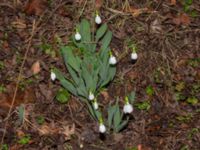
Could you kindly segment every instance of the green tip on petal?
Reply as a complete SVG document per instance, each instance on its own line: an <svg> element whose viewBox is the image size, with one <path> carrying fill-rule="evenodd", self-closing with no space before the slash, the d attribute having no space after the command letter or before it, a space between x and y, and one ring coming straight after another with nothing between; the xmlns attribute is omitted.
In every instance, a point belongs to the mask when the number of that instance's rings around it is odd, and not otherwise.
<svg viewBox="0 0 200 150"><path fill-rule="evenodd" d="M129 100L127 95L125 98L125 104L129 104Z"/></svg>
<svg viewBox="0 0 200 150"><path fill-rule="evenodd" d="M109 54L111 57L112 55L112 51L110 49Z"/></svg>
<svg viewBox="0 0 200 150"><path fill-rule="evenodd" d="M97 17L99 14L98 10L97 9L95 13Z"/></svg>
<svg viewBox="0 0 200 150"><path fill-rule="evenodd" d="M102 124L103 124L103 118L101 116L99 119L99 123Z"/></svg>

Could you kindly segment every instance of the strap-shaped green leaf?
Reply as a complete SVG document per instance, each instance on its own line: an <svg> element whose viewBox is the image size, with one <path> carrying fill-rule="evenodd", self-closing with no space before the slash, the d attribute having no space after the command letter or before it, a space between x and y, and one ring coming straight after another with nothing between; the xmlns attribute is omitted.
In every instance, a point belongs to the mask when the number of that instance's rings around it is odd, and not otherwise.
<svg viewBox="0 0 200 150"><path fill-rule="evenodd" d="M135 100L135 91L133 91L128 95L129 103L132 104L133 104Z"/></svg>
<svg viewBox="0 0 200 150"><path fill-rule="evenodd" d="M105 33L107 30L107 24L102 24L104 25L100 25L102 26L97 30L95 40L96 38L96 43L101 37L102 39L102 37Z"/></svg>
<svg viewBox="0 0 200 150"><path fill-rule="evenodd" d="M108 110L108 127L111 128L112 126L112 124L115 112L115 106L113 106L109 105Z"/></svg>
<svg viewBox="0 0 200 150"><path fill-rule="evenodd" d="M115 128L116 132L119 132L120 131L128 124L129 118L125 120L119 125Z"/></svg>
<svg viewBox="0 0 200 150"><path fill-rule="evenodd" d="M118 104L115 104L115 112L113 122L114 120L114 129L115 129L120 125L121 121L121 116L120 109Z"/></svg>
<svg viewBox="0 0 200 150"><path fill-rule="evenodd" d="M86 66L90 64L88 64L82 63L81 66L82 74L81 72L82 78L83 78L86 85L86 87L88 91L91 90L92 90L93 86L93 80L92 76L89 72L87 68L89 66Z"/></svg>
<svg viewBox="0 0 200 150"><path fill-rule="evenodd" d="M111 41L112 37L112 32L111 31L107 31L105 35L101 41L102 47L101 45L101 49L100 47L101 52L105 53L104 52L108 47Z"/></svg>
<svg viewBox="0 0 200 150"><path fill-rule="evenodd" d="M66 46L61 48L61 52L62 52L65 63L66 64L70 65L75 71L79 72L80 70L80 62L74 55L72 51L72 47Z"/></svg>
<svg viewBox="0 0 200 150"><path fill-rule="evenodd" d="M82 78L80 76L79 81L77 88L78 95L79 95L85 98L86 99L88 99L88 92L87 92L85 84Z"/></svg>
<svg viewBox="0 0 200 150"><path fill-rule="evenodd" d="M65 79L65 78L61 72L57 69L55 69L52 71L56 74L56 78L60 81L61 85L71 93L76 96L77 96L77 91L73 84L73 82L72 84L69 80Z"/></svg>
<svg viewBox="0 0 200 150"><path fill-rule="evenodd" d="M83 43L84 48L90 51L94 50L93 49L91 43L92 39L91 41L91 30L89 21L85 19L82 19L81 23L80 24L80 33L82 37L81 42L82 43Z"/></svg>

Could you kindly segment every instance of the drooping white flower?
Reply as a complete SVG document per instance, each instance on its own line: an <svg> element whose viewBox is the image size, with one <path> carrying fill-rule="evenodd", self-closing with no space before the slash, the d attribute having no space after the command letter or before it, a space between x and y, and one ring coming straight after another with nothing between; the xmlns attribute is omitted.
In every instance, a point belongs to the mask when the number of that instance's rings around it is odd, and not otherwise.
<svg viewBox="0 0 200 150"><path fill-rule="evenodd" d="M90 91L88 99L90 100L94 100L94 98L95 98L93 93L91 92Z"/></svg>
<svg viewBox="0 0 200 150"><path fill-rule="evenodd" d="M96 111L98 108L98 104L96 100L96 98L93 103L93 106Z"/></svg>
<svg viewBox="0 0 200 150"><path fill-rule="evenodd" d="M52 81L55 81L56 77L56 74L53 72L52 71L50 76Z"/></svg>
<svg viewBox="0 0 200 150"><path fill-rule="evenodd" d="M117 61L115 56L111 55L109 59L109 63L110 65L114 65L118 62Z"/></svg>
<svg viewBox="0 0 200 150"><path fill-rule="evenodd" d="M131 55L131 59L133 60L137 60L138 56L136 52L132 52Z"/></svg>
<svg viewBox="0 0 200 150"><path fill-rule="evenodd" d="M123 112L126 114L130 114L133 110L133 106L131 104L127 103L126 103L123 108Z"/></svg>
<svg viewBox="0 0 200 150"><path fill-rule="evenodd" d="M75 39L76 41L80 41L81 40L81 36L79 32L77 31L75 35Z"/></svg>
<svg viewBox="0 0 200 150"><path fill-rule="evenodd" d="M106 128L104 124L102 123L100 123L99 128L99 132L101 133L105 133L106 132Z"/></svg>
<svg viewBox="0 0 200 150"><path fill-rule="evenodd" d="M102 21L100 16L97 14L96 15L95 20L96 24L101 24Z"/></svg>

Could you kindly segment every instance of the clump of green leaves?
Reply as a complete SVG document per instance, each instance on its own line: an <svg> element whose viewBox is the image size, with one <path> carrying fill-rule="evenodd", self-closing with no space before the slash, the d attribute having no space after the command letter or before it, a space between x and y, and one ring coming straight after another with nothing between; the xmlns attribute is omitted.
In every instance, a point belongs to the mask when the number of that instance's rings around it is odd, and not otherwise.
<svg viewBox="0 0 200 150"><path fill-rule="evenodd" d="M69 93L66 89L63 88L59 89L59 90L56 96L57 101L63 104L68 102L70 97L70 94Z"/></svg>
<svg viewBox="0 0 200 150"><path fill-rule="evenodd" d="M0 61L0 70L3 70L5 66L3 61Z"/></svg>
<svg viewBox="0 0 200 150"><path fill-rule="evenodd" d="M18 140L18 143L24 145L28 144L29 143L31 139L30 135L26 135L24 136Z"/></svg>
<svg viewBox="0 0 200 150"><path fill-rule="evenodd" d="M42 116L38 116L37 115L36 120L39 125L41 125L45 122L45 118Z"/></svg>
<svg viewBox="0 0 200 150"><path fill-rule="evenodd" d="M81 41L76 41L73 35L72 39L74 44L61 47L61 53L64 59L65 64L67 69L70 74L70 77L67 77L61 72L57 69L53 69L53 71L56 75L56 78L60 81L61 85L73 95L78 97L88 105L90 112L94 118L98 118L101 116L99 111L95 110L92 106L90 101L88 99L90 93L92 93L96 96L102 88L103 88L112 81L115 75L116 71L116 67L109 64L109 59L111 51L109 46L112 38L112 32L108 28L106 24L100 26L95 33L92 33L89 21L84 18L78 26L77 25L77 29L81 35Z"/></svg>
<svg viewBox="0 0 200 150"><path fill-rule="evenodd" d="M151 105L149 101L143 101L145 102L140 102L135 104L136 108L138 108L140 110L144 110L148 111L150 109Z"/></svg>
<svg viewBox="0 0 200 150"><path fill-rule="evenodd" d="M149 96L153 96L154 92L155 94L154 88L150 85L146 87L146 94Z"/></svg>
<svg viewBox="0 0 200 150"><path fill-rule="evenodd" d="M0 93L6 92L6 88L2 83L0 86Z"/></svg>
<svg viewBox="0 0 200 150"><path fill-rule="evenodd" d="M120 111L120 109L119 104L117 99L117 102L113 105L109 105L108 110L108 121L107 119L108 126L111 131L111 128L114 132L118 132L122 130L127 124L129 120L129 115L124 114L124 112ZM131 92L127 97L129 101L130 104L132 105L135 99L135 92Z"/></svg>

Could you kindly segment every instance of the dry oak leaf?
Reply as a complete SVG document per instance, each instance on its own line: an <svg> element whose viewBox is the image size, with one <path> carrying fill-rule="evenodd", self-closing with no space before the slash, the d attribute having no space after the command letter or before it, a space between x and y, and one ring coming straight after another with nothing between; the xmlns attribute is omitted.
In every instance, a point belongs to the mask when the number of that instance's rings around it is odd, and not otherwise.
<svg viewBox="0 0 200 150"><path fill-rule="evenodd" d="M103 0L96 0L95 5L96 9L98 9L98 10L102 7L103 3Z"/></svg>
<svg viewBox="0 0 200 150"><path fill-rule="evenodd" d="M29 15L35 15L39 16L43 13L45 9L47 4L46 0L29 0L29 1L26 6L25 8L25 12Z"/></svg>
<svg viewBox="0 0 200 150"><path fill-rule="evenodd" d="M131 7L130 6L129 13L131 13L133 17L138 17L140 14L149 12L149 9L147 8L142 8L138 9Z"/></svg>
<svg viewBox="0 0 200 150"><path fill-rule="evenodd" d="M173 22L177 25L183 24L184 25L189 25L191 21L190 22L190 17L186 14L184 13L177 16L178 17L173 18Z"/></svg>
<svg viewBox="0 0 200 150"><path fill-rule="evenodd" d="M176 0L170 0L170 4L172 5L176 5Z"/></svg>
<svg viewBox="0 0 200 150"><path fill-rule="evenodd" d="M40 63L41 62L37 61L32 65L31 70L33 74L38 74L41 70Z"/></svg>

